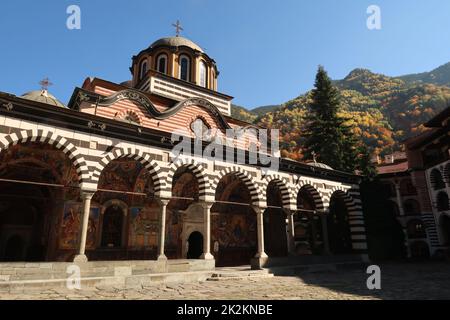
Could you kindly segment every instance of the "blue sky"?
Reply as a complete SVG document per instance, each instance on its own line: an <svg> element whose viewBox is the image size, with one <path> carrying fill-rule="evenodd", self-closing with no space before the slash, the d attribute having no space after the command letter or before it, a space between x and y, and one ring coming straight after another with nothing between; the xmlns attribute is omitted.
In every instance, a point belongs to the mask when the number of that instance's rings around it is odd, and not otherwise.
<svg viewBox="0 0 450 320"><path fill-rule="evenodd" d="M282 103L312 88L317 65L323 64L333 79L343 78L355 67L368 68L375 72L394 75L428 71L450 60L450 1L446 0L385 0L317 0L313 1L291 0L133 0L125 1L109 0L44 0L38 1L20 0L6 1L0 3L0 90L18 95L39 88L38 81L48 76L54 84L49 90L66 104L74 88L81 85L86 77L93 76L119 83L130 78L129 69L132 57L160 37L175 35L171 24L179 18L185 30L182 35L199 44L217 62L220 71L219 90L235 97L234 103L251 108L263 105ZM82 16L81 30L66 29L67 7L73 4L80 5ZM381 30L370 30L366 27L367 7L374 4L381 8Z"/></svg>

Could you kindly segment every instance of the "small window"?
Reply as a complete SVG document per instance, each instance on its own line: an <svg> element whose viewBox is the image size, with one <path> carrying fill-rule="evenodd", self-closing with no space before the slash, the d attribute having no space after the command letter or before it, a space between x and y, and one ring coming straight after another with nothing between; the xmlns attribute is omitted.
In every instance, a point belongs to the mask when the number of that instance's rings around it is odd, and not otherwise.
<svg viewBox="0 0 450 320"><path fill-rule="evenodd" d="M180 59L179 65L180 63L180 79L186 81L190 81L190 58L185 55L181 55L179 61Z"/></svg>
<svg viewBox="0 0 450 320"><path fill-rule="evenodd" d="M201 61L200 64L200 86L205 87L207 87L207 67L205 62L203 61Z"/></svg>
<svg viewBox="0 0 450 320"><path fill-rule="evenodd" d="M167 74L167 56L164 54L162 54L158 56L157 61L157 71L162 73Z"/></svg>
<svg viewBox="0 0 450 320"><path fill-rule="evenodd" d="M122 120L131 124L140 125L140 121L138 116L134 112L130 111L127 111L121 120Z"/></svg>
<svg viewBox="0 0 450 320"><path fill-rule="evenodd" d="M147 61L145 60L141 62L140 70L139 75L139 80L142 80L145 76L147 72L148 68L147 70Z"/></svg>

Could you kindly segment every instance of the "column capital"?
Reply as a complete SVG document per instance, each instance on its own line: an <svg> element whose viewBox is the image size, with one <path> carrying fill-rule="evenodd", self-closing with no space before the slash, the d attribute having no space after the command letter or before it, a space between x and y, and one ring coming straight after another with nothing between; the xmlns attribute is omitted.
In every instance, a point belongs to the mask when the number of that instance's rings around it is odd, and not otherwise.
<svg viewBox="0 0 450 320"><path fill-rule="evenodd" d="M264 214L264 211L268 208L264 207L254 206L252 204L251 208L255 211L256 214Z"/></svg>
<svg viewBox="0 0 450 320"><path fill-rule="evenodd" d="M216 202L212 201L200 201L199 203L201 204L204 209L211 209L211 208L214 204Z"/></svg>
<svg viewBox="0 0 450 320"><path fill-rule="evenodd" d="M93 197L96 191L90 190L81 190L81 195L82 199L91 200Z"/></svg>
<svg viewBox="0 0 450 320"><path fill-rule="evenodd" d="M163 206L167 206L170 201L170 199L162 198L157 198L159 199L155 199L158 203L159 204Z"/></svg>

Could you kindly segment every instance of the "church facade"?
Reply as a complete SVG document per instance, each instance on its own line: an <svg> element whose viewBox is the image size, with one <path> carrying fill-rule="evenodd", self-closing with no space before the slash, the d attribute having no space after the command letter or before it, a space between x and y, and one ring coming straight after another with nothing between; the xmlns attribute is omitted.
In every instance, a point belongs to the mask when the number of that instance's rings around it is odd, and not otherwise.
<svg viewBox="0 0 450 320"><path fill-rule="evenodd" d="M178 36L158 40L132 58L131 72L132 80L119 84L97 78L87 78L80 88L76 88L67 107L44 89L19 96L0 92L0 261L88 261L194 259L215 260L216 266L233 266L254 263L259 268L276 258L335 255L353 255L367 258L366 235L359 190L359 176L337 171L320 163L302 163L280 157L275 151L276 143L265 148L261 144L262 129L230 117L232 97L217 91L219 72L215 61L204 52L200 46L185 38ZM189 152L174 154L180 144L174 138L174 132L193 149ZM233 155L233 161L216 156L222 152ZM277 162L277 167L268 165L264 158ZM213 140L215 150L208 149ZM237 133L231 137L226 133L231 131Z"/></svg>

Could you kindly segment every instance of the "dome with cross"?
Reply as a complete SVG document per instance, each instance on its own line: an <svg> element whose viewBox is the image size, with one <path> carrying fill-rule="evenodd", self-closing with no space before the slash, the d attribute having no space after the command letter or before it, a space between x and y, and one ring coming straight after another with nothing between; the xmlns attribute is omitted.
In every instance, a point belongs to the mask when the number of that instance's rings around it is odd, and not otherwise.
<svg viewBox="0 0 450 320"><path fill-rule="evenodd" d="M186 38L179 36L176 36L172 37L168 37L162 38L156 41L152 44L151 44L150 48L154 49L158 47L164 46L169 47L181 47L185 46L202 53L204 52L202 48L198 45L192 41Z"/></svg>
<svg viewBox="0 0 450 320"><path fill-rule="evenodd" d="M25 94L21 96L21 98L34 101L51 105L64 108L68 108L54 96L44 89L41 90L37 90L26 93Z"/></svg>

